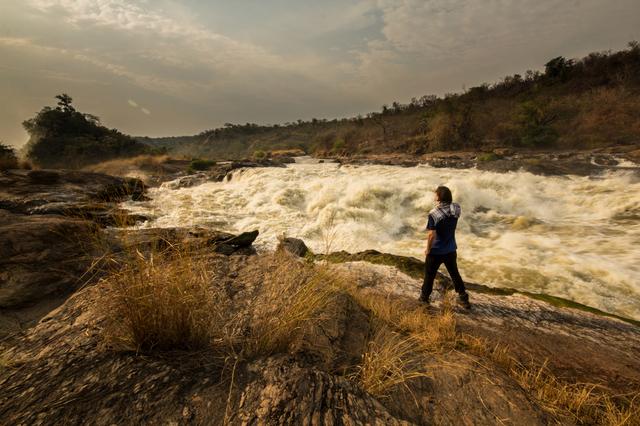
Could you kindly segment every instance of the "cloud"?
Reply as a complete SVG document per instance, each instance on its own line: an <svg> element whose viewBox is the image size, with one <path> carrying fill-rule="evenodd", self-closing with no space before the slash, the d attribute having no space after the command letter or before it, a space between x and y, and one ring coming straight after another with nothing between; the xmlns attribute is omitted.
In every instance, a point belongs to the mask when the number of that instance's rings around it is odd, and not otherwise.
<svg viewBox="0 0 640 426"><path fill-rule="evenodd" d="M253 44L238 41L210 30L192 22L179 21L160 12L143 7L144 3L121 0L30 0L30 4L39 11L52 15L60 15L63 20L79 29L85 29L92 26L97 28L151 35L163 40L156 40L156 45L168 42L174 47L180 46L189 48L189 54L195 51L207 54L206 62L220 66L234 66L238 62L252 62L267 66L280 67L280 58ZM170 62L175 60L168 54L158 54L156 58L168 57ZM161 52L165 49L157 49Z"/></svg>
<svg viewBox="0 0 640 426"><path fill-rule="evenodd" d="M146 108L141 106L135 101L131 99L128 99L127 102L130 106L137 109L139 108L141 112L145 114L146 115L151 115L151 114L150 110Z"/></svg>
<svg viewBox="0 0 640 426"><path fill-rule="evenodd" d="M329 0L311 4L287 0L275 2L252 2L251 8L241 2L183 2L168 0L3 0L0 22L0 86L11 93L11 106L19 118L42 106L54 94L66 89L80 102L86 102L115 127L137 134L166 131L180 126L180 132L198 131L228 122L282 122L301 118L342 116L367 112L393 100L405 101L416 95L454 91L530 68L538 68L549 58L560 55L576 57L594 50L623 47L628 40L639 37L637 22L640 5L637 0L603 2L596 0L358 0ZM135 100L153 105L153 119L141 120L123 106L123 99L149 117L152 113ZM8 118L0 122L0 129L7 128ZM21 132L18 119L14 117L16 132Z"/></svg>

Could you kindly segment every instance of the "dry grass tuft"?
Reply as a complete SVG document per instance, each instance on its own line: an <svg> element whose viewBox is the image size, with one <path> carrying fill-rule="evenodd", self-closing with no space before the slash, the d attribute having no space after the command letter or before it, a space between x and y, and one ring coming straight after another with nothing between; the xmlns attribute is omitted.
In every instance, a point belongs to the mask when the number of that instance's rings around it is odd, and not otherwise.
<svg viewBox="0 0 640 426"><path fill-rule="evenodd" d="M488 359L505 370L515 381L539 402L544 409L556 417L566 419L577 424L589 425L593 424L617 426L627 425L631 426L640 425L640 392L636 392L629 395L612 395L608 389L600 385L585 383L565 383L558 379L547 367L546 362L541 366L521 364L510 353L507 347L498 345L492 347L483 339L468 335L462 335L461 340L468 351L484 359Z"/></svg>
<svg viewBox="0 0 640 426"><path fill-rule="evenodd" d="M441 311L431 314L425 310L423 306L417 306L412 303L404 303L387 295L350 288L349 292L360 305L371 312L373 316L382 320L397 329L410 334L419 342L423 350L434 352L440 352L454 347L457 340L456 323L454 315L450 305L445 303Z"/></svg>
<svg viewBox="0 0 640 426"><path fill-rule="evenodd" d="M248 338L244 345L244 353L249 357L268 355L278 352L285 351L301 329L310 322L318 322L323 319L325 308L335 299L338 289L337 278L323 269L313 265L299 261L288 256L277 259L274 270L266 276L261 290L253 300L254 310L254 316Z"/></svg>
<svg viewBox="0 0 640 426"><path fill-rule="evenodd" d="M393 331L386 326L382 326L371 339L365 352L362 357L362 362L351 377L365 390L370 394L381 397L387 397L393 389L400 385L408 388L408 381L421 377L430 377L425 368L424 355L420 341L412 336L407 336Z"/></svg>
<svg viewBox="0 0 640 426"><path fill-rule="evenodd" d="M188 254L175 251L169 254L144 256L138 252L135 260L107 279L114 292L113 302L109 308L112 324L109 340L114 346L141 351L182 349L192 350L212 348L223 341L227 324L225 308L228 304L224 292L213 283L206 261Z"/></svg>

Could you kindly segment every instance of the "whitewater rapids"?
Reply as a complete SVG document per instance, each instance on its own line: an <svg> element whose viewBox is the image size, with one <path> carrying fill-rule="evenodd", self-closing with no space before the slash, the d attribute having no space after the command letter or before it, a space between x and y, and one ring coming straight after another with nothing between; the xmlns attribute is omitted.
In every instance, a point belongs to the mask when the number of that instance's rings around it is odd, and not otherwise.
<svg viewBox="0 0 640 426"><path fill-rule="evenodd" d="M255 168L235 170L230 181L205 183L195 187L174 189L170 183L150 190L151 201L126 204L127 209L153 217L144 227L163 227L201 225L233 232L260 230L257 248L274 248L280 235L302 238L314 252L374 249L395 254L423 258L426 214L434 205L433 191L438 184L448 185L463 209L457 232L459 264L463 279L499 287L508 287L563 297L623 316L640 319L640 176L637 171L617 170L595 177L548 177L522 172L502 174L471 169L459 170L421 166L410 168L390 166L342 166L326 164L294 164L284 168Z"/></svg>

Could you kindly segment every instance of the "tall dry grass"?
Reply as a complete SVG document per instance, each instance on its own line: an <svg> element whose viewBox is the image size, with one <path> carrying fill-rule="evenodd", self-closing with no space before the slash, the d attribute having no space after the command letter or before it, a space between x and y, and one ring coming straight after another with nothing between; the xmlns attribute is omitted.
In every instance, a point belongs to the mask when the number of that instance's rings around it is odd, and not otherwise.
<svg viewBox="0 0 640 426"><path fill-rule="evenodd" d="M612 394L611 390L601 385L588 383L568 383L561 380L550 371L546 361L541 364L530 363L525 364L517 360L504 345L489 345L485 339L467 335L460 335L460 341L467 351L501 368L535 399L544 409L555 417L580 425L636 426L640 424L640 391L635 390L625 395Z"/></svg>
<svg viewBox="0 0 640 426"><path fill-rule="evenodd" d="M274 270L266 276L260 291L252 300L254 316L247 339L244 343L243 352L249 357L263 356L286 350L289 345L303 328L309 323L322 321L327 314L326 307L335 299L339 286L338 280L326 270L311 264L297 260L286 254L277 259Z"/></svg>
<svg viewBox="0 0 640 426"><path fill-rule="evenodd" d="M430 377L425 367L424 351L419 340L415 336L402 334L395 331L385 326L381 326L368 343L365 351L362 356L362 363L356 367L355 371L350 377L369 393L379 397L386 397L399 386L403 386L410 391L408 384L411 380L422 377Z"/></svg>
<svg viewBox="0 0 640 426"><path fill-rule="evenodd" d="M429 312L415 303L397 299L381 293L362 290L351 286L346 288L352 297L374 317L383 321L396 329L409 334L420 343L421 349L433 352L441 352L448 349L452 349L456 344L458 337L455 318L450 302L447 298L438 312Z"/></svg>
<svg viewBox="0 0 640 426"><path fill-rule="evenodd" d="M178 251L166 253L152 253L147 255L137 252L135 257L127 264L106 279L113 290L112 302L109 307L109 316L112 321L109 338L110 343L117 347L140 351L183 349L190 350L218 348L226 344L229 302L224 290L213 281L206 259Z"/></svg>

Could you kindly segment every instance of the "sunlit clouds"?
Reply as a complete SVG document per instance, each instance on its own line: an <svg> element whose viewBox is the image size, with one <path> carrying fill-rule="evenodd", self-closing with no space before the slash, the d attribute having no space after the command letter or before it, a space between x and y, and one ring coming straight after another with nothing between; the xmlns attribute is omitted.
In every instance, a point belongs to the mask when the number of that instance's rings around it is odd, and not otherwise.
<svg viewBox="0 0 640 426"><path fill-rule="evenodd" d="M469 0L381 0L306 2L289 0L236 2L87 0L5 0L0 7L0 89L4 99L9 99L0 115L0 139L19 146L27 138L19 124L62 92L70 93L81 110L97 114L107 125L135 135L191 134L229 122L273 123L320 117L353 115L379 109L382 104L430 93L441 94L497 79L505 75L541 67L547 59L558 55L579 56L595 50L623 48L629 40L638 39L640 4L634 0L622 0L614 2L545 0L473 2ZM144 121L132 109L149 118Z"/></svg>

